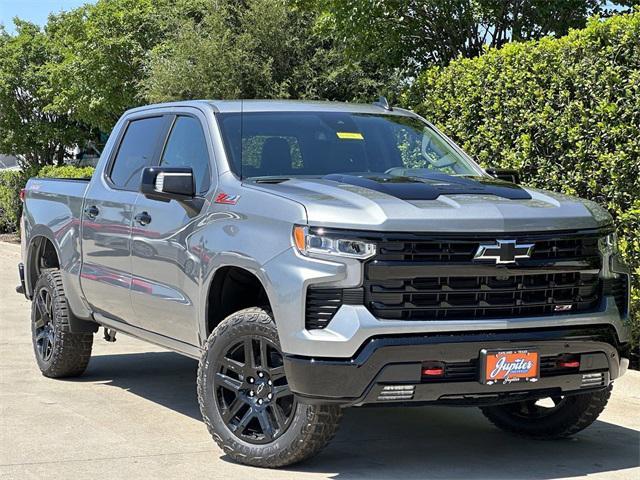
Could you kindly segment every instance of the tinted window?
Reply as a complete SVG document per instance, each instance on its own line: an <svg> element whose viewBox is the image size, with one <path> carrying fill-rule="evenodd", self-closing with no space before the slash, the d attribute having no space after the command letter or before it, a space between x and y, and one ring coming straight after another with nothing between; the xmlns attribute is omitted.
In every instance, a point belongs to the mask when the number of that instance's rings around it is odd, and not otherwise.
<svg viewBox="0 0 640 480"><path fill-rule="evenodd" d="M204 193L209 189L210 183L210 168L208 151L204 134L200 121L192 117L181 116L177 118L172 130L161 161L161 166L172 167L191 167L193 171L196 184L196 191L199 193Z"/></svg>
<svg viewBox="0 0 640 480"><path fill-rule="evenodd" d="M163 117L153 117L133 121L129 123L119 148L110 176L116 187L131 190L137 190L140 184L142 169L150 165L162 131Z"/></svg>
<svg viewBox="0 0 640 480"><path fill-rule="evenodd" d="M337 173L346 173L356 175L376 174L381 175L418 177L434 173L453 175L478 175L480 171L471 160L458 153L440 134L419 119L401 115L365 114L346 112L250 112L245 114L229 113L219 115L223 138L234 172L245 178L264 176L321 176Z"/></svg>

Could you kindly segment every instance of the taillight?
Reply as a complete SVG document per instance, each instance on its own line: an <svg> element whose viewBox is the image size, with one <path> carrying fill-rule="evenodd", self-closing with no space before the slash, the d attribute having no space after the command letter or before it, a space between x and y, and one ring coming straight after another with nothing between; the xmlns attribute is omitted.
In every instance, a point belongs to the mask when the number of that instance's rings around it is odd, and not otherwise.
<svg viewBox="0 0 640 480"><path fill-rule="evenodd" d="M19 193L19 197L22 202L24 202L26 194L26 188L22 188Z"/></svg>

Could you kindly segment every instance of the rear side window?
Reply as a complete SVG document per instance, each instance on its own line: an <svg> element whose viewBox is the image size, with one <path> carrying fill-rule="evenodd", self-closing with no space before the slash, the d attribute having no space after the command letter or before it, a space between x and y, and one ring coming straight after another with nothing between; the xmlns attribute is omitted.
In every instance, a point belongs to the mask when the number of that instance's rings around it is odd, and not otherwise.
<svg viewBox="0 0 640 480"><path fill-rule="evenodd" d="M150 166L163 130L164 117L152 117L131 121L128 125L118 150L110 175L111 180L117 188L129 190L137 190L140 184L142 171L145 167Z"/></svg>
<svg viewBox="0 0 640 480"><path fill-rule="evenodd" d="M167 167L188 167L192 168L196 185L196 192L201 193L206 193L210 186L210 165L208 151L205 136L200 121L195 118L187 116L178 116L173 127L162 158L160 165Z"/></svg>

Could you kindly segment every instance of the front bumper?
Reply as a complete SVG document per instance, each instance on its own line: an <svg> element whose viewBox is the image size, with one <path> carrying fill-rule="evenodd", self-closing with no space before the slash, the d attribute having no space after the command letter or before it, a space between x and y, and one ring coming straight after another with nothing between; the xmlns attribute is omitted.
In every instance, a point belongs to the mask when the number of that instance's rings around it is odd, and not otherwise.
<svg viewBox="0 0 640 480"><path fill-rule="evenodd" d="M285 355L285 367L290 387L302 401L310 403L336 403L346 405L380 404L393 403L493 404L509 402L529 397L541 398L555 394L565 395L583 392L588 389L605 388L626 370L625 346L618 343L616 332L610 326L568 329L562 328L471 333L379 337L368 340L353 358L338 360ZM543 365L562 355L580 356L580 367L574 370L542 369L540 381L533 383L514 383L506 385L486 385L479 382L478 356L481 349L534 349L538 351ZM428 361L436 361L456 367L458 374L440 379L425 379L422 375L422 364ZM460 376L461 369L467 368L465 375Z"/></svg>

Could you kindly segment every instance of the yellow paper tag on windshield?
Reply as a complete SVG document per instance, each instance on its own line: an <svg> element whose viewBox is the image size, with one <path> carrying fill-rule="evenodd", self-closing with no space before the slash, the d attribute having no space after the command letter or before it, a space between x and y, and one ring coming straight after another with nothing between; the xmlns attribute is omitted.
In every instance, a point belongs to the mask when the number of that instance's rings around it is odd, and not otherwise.
<svg viewBox="0 0 640 480"><path fill-rule="evenodd" d="M364 139L362 134L358 132L336 132L337 137L341 139L359 140L363 140Z"/></svg>

